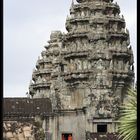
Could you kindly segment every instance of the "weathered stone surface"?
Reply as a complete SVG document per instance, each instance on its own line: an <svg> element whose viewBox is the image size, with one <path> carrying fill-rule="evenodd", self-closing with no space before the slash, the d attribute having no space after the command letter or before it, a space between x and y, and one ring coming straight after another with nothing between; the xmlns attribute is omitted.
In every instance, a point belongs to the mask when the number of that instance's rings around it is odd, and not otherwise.
<svg viewBox="0 0 140 140"><path fill-rule="evenodd" d="M25 140L27 139L34 140L33 131L34 131L33 128L32 122L28 123L26 122L22 123L24 122L12 121L4 121L3 132L3 136L5 139L16 140Z"/></svg>
<svg viewBox="0 0 140 140"><path fill-rule="evenodd" d="M37 73L33 71L33 79L34 83L30 85L30 91L34 93L33 97L48 97L52 100L53 111L57 110L58 116L53 121L52 133L52 139L55 140L58 136L61 140L61 135L62 131L71 132L75 139L85 140L85 131L95 132L98 123L92 123L94 118L98 118L100 123L101 118L107 119L112 117L112 121L108 124L108 132L115 132L116 130L114 123L119 113L119 105L122 103L127 87L133 83L133 78L134 74L132 66L133 66L133 53L130 46L130 41L128 29L125 29L125 22L124 18L120 16L120 9L117 3L113 3L109 0L97 1L99 0L77 0L78 4L72 3L70 10L70 16L67 17L66 26L68 33L64 34L58 31L54 32L50 35L50 41L48 41L49 45L46 47L46 51L41 52L44 59L38 60ZM74 116L74 113L70 113L72 109L74 112L76 108L84 109L86 113L82 115ZM63 110L68 110L69 116L66 117L66 112ZM77 117L84 123L79 124ZM55 120L57 120L58 128L56 128ZM40 83L40 85L35 85L36 81ZM64 113L63 118L59 113ZM47 86L43 86L45 82ZM80 130L81 126L83 130Z"/></svg>
<svg viewBox="0 0 140 140"><path fill-rule="evenodd" d="M117 3L113 3L112 0L77 0L78 4L72 3L70 9L70 16L67 17L66 22L66 28L68 33L64 34L59 31L55 31L51 33L49 42L45 47L45 51L42 51L41 56L37 59L36 67L33 71L32 78L29 88L29 94L34 98L50 98L52 106L52 115L44 119L45 123L46 134L47 140L56 140L61 139L63 133L72 134L73 139L80 140L86 140L86 132L91 132L88 134L97 133L97 125L103 124L107 125L107 132L112 133L117 132L117 126L115 121L119 114L119 107L124 99L126 93L126 89L132 84L134 79L133 54L130 43L129 32L125 27L125 21L123 16L120 16L120 9ZM96 138L103 139L99 135L94 134L94 136L89 137L89 139ZM30 136L29 127L25 127L27 132L23 135ZM113 138L112 135L103 135L104 139L109 138L109 139ZM8 137L14 138L13 134L9 133ZM118 139L115 136L114 139Z"/></svg>

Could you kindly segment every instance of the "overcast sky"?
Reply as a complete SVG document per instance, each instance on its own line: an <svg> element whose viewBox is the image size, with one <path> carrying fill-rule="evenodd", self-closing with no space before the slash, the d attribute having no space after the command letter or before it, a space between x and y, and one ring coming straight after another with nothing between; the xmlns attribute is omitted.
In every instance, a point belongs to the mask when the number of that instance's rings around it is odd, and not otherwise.
<svg viewBox="0 0 140 140"><path fill-rule="evenodd" d="M44 45L46 45L50 35L51 31L57 30L61 30L62 32L66 32L65 27L66 16L69 15L69 9L71 4L71 0L13 0L4 0L4 97L21 97L26 96L26 91L27 93L29 85L32 75L32 71L35 66L37 60L41 53L44 49ZM133 49L135 57L135 63L136 61L136 4L136 0L115 0L119 5L121 10L121 14L123 14L126 22L126 26L130 33L130 39ZM136 68L135 69L136 74Z"/></svg>

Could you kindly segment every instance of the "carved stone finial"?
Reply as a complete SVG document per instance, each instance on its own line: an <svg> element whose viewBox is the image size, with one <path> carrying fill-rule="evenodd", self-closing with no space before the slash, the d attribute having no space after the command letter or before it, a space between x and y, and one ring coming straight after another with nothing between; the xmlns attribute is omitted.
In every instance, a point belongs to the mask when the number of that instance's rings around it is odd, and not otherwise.
<svg viewBox="0 0 140 140"><path fill-rule="evenodd" d="M132 46L131 45L127 48L130 50L132 50Z"/></svg>
<svg viewBox="0 0 140 140"><path fill-rule="evenodd" d="M74 0L72 0L71 6L75 5L74 4Z"/></svg>
<svg viewBox="0 0 140 140"><path fill-rule="evenodd" d="M126 33L129 34L129 31L126 27Z"/></svg>
<svg viewBox="0 0 140 140"><path fill-rule="evenodd" d="M69 20L69 17L68 14L66 20Z"/></svg>

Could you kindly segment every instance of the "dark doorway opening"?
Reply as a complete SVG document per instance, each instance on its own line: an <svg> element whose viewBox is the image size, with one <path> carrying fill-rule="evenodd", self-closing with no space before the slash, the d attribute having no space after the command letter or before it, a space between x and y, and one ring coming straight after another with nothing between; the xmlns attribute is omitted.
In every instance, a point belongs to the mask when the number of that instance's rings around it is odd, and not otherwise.
<svg viewBox="0 0 140 140"><path fill-rule="evenodd" d="M72 140L72 133L62 133L62 140Z"/></svg>
<svg viewBox="0 0 140 140"><path fill-rule="evenodd" d="M97 125L97 132L102 132L106 133L107 131L107 125L105 124L99 124L101 125Z"/></svg>

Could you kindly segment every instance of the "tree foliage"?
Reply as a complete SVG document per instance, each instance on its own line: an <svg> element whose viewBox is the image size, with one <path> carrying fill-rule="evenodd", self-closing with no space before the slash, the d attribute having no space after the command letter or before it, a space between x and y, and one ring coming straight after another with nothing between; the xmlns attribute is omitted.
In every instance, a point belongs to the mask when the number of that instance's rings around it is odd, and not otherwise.
<svg viewBox="0 0 140 140"><path fill-rule="evenodd" d="M120 115L119 124L118 130L119 132L119 137L123 140L136 140L137 138L137 91L132 88L130 88L129 90L128 88L128 93L127 100L121 107Z"/></svg>

